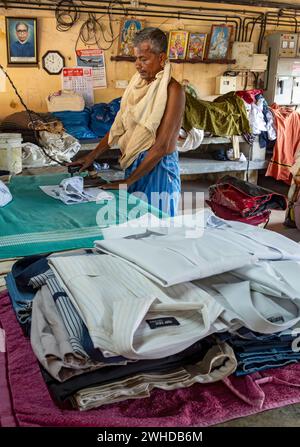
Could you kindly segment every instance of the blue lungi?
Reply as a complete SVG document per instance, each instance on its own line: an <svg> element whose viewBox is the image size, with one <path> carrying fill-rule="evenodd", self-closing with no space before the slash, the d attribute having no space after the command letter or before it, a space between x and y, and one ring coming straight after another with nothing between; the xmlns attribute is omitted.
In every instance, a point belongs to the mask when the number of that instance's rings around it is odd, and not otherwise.
<svg viewBox="0 0 300 447"><path fill-rule="evenodd" d="M172 153L164 156L156 166L151 171L129 187L128 192L144 200L148 200L148 203L171 216L176 216L180 197L181 187L179 161L178 150ZM125 171L125 178L128 178L137 168L141 163L147 154L147 150L138 155L138 157Z"/></svg>

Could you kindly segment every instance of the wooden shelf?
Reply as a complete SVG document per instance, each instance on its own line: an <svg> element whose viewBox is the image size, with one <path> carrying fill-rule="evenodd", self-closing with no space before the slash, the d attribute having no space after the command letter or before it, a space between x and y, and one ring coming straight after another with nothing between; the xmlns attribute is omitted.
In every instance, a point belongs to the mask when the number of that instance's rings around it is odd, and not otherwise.
<svg viewBox="0 0 300 447"><path fill-rule="evenodd" d="M209 59L198 59L194 58L196 59L170 59L170 62L179 64L182 63L190 63L194 64L198 63L209 64L224 64L228 65L231 64L235 64L236 62L235 60L225 59L217 59L213 60ZM111 61L120 61L135 62L135 57L129 56L111 56Z"/></svg>
<svg viewBox="0 0 300 447"><path fill-rule="evenodd" d="M217 59L213 60L209 59L198 59L194 58L196 59L183 59L185 60L179 59L170 59L170 62L173 63L189 63L196 64L194 63L213 64L227 64L227 65L231 64L235 64L237 62L234 60L224 59Z"/></svg>

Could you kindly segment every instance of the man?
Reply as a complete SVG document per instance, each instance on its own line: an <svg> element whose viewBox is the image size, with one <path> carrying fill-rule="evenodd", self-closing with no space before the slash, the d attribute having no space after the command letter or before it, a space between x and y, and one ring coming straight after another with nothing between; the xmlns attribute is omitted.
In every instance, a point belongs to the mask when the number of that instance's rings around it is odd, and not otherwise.
<svg viewBox="0 0 300 447"><path fill-rule="evenodd" d="M35 57L34 50L34 46L32 41L30 41L29 34L29 28L27 24L23 22L18 22L15 27L15 29L17 40L12 43L10 49L10 53L11 57Z"/></svg>
<svg viewBox="0 0 300 447"><path fill-rule="evenodd" d="M180 192L180 176L178 154L176 147L176 143L180 128L185 105L185 95L181 85L170 75L171 65L166 61L167 55L167 37L159 28L143 28L134 38L135 65L138 73L133 76L123 96L120 109L110 130L91 153L71 164L81 166L81 172L90 166L96 158L112 146L119 145L121 152L120 165L125 171L125 180L104 185L103 189L117 189L121 186L127 186L129 193L133 193L171 215L176 214Z"/></svg>

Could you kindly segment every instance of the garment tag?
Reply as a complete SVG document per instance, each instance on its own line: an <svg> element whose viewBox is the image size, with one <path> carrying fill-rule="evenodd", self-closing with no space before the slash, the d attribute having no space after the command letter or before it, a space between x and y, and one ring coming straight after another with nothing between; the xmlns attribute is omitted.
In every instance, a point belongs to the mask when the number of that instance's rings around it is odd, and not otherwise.
<svg viewBox="0 0 300 447"><path fill-rule="evenodd" d="M279 315L275 315L277 316L273 316L269 318L268 317L268 321L270 321L272 323L284 323L284 319L283 316Z"/></svg>
<svg viewBox="0 0 300 447"><path fill-rule="evenodd" d="M173 317L161 317L163 318L159 318L148 320L146 320L151 329L154 329L162 327L171 326L177 326L181 324Z"/></svg>

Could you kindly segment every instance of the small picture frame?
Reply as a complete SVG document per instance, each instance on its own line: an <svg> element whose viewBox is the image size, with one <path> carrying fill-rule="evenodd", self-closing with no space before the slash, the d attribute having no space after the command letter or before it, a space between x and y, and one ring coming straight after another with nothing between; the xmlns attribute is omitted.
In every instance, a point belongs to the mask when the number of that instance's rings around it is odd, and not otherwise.
<svg viewBox="0 0 300 447"><path fill-rule="evenodd" d="M7 59L8 65L32 66L33 65L37 65L38 61L37 42L37 18L11 17L6 17L6 33L7 55Z"/></svg>
<svg viewBox="0 0 300 447"><path fill-rule="evenodd" d="M232 32L234 27L231 25L220 24L222 25L212 25L211 32L210 40L207 53L207 59L223 60L228 58L229 51Z"/></svg>
<svg viewBox="0 0 300 447"><path fill-rule="evenodd" d="M186 57L188 58L186 59L196 59L203 60L205 52L205 48L207 36L207 34L203 33L198 33L190 32L189 37L188 48Z"/></svg>
<svg viewBox="0 0 300 447"><path fill-rule="evenodd" d="M133 40L136 33L140 31L144 28L144 21L138 20L134 18L124 19L121 21L120 28L119 40L118 55L123 56L134 57L134 49Z"/></svg>
<svg viewBox="0 0 300 447"><path fill-rule="evenodd" d="M172 30L169 32L168 49L168 57L170 60L175 59L185 59L186 55L188 40L189 33L188 31L180 30Z"/></svg>

